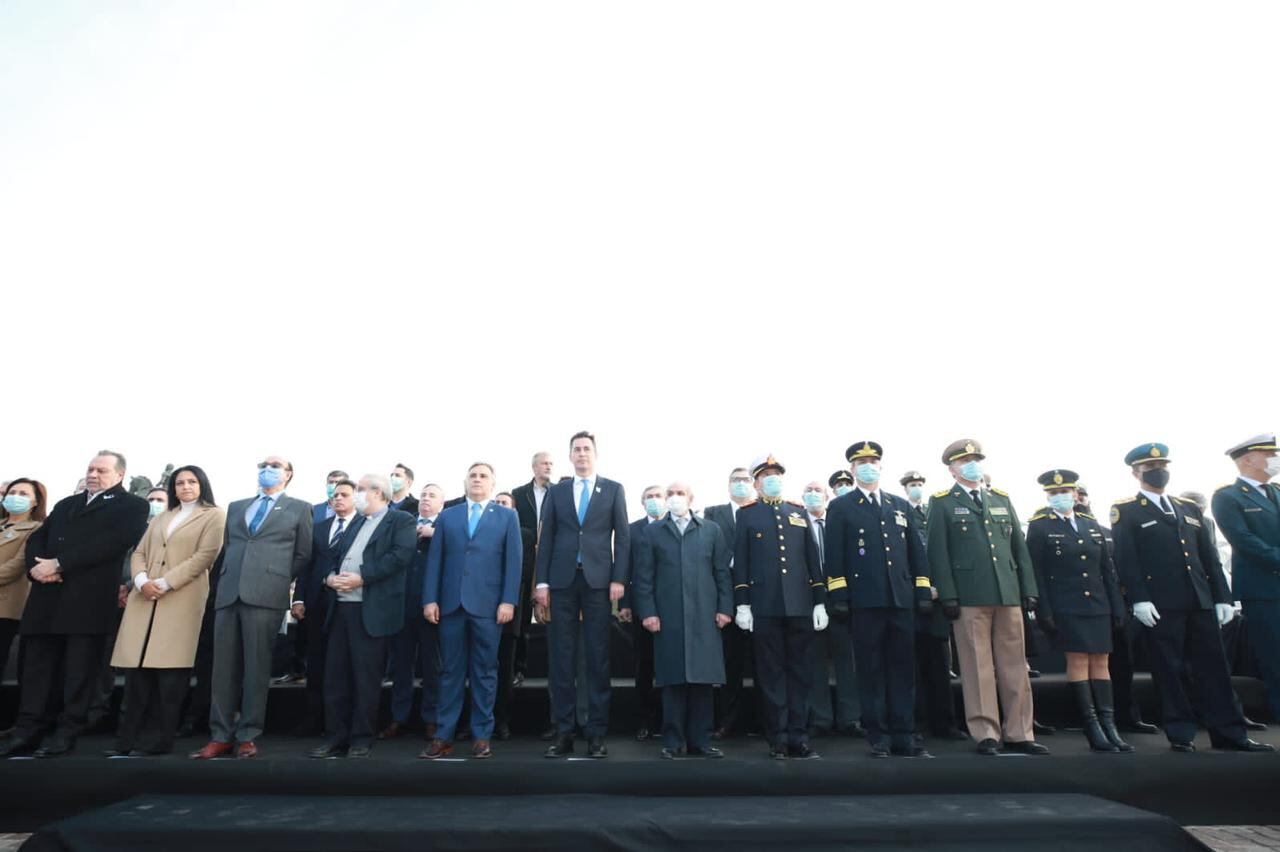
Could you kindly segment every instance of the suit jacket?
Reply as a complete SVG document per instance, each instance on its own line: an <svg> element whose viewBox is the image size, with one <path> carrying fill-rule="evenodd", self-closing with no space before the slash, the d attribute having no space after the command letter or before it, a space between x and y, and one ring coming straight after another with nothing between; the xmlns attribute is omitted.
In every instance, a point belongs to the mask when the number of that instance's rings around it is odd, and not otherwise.
<svg viewBox="0 0 1280 852"><path fill-rule="evenodd" d="M1232 588L1234 597L1239 600L1280 600L1280 509L1242 478L1233 483L1220 488L1213 494L1212 509L1220 530L1232 547ZM1265 488L1280 501L1280 486L1269 482Z"/></svg>
<svg viewBox="0 0 1280 852"><path fill-rule="evenodd" d="M28 537L24 554L28 574L38 558L58 558L61 568L62 583L33 583L21 621L21 634L106 634L115 630L118 623L117 593L120 584L121 568L126 552L138 542L147 526L149 515L147 501L128 493L121 484L100 494L86 506L87 493L67 497L56 504L44 523Z"/></svg>
<svg viewBox="0 0 1280 852"><path fill-rule="evenodd" d="M405 576L405 602L406 620L413 618L422 619L422 592L425 579L428 552L435 539L434 534L429 538L417 537L418 516L415 512L415 552ZM433 528L438 528L439 514L432 521Z"/></svg>
<svg viewBox="0 0 1280 852"><path fill-rule="evenodd" d="M500 604L515 605L519 592L522 558L522 542L518 516L514 511L490 502L481 515L473 537L468 537L469 509L466 503L445 510L440 514L428 557L423 592L423 605L438 603L442 617L461 609L474 616L495 618Z"/></svg>
<svg viewBox="0 0 1280 852"><path fill-rule="evenodd" d="M958 482L952 488L936 493L930 501L927 522L927 552L930 578L938 590L940 601L956 600L963 606L1019 606L1024 598L1038 596L1033 566L1022 529L1008 494L997 489L986 489L981 510Z"/></svg>
<svg viewBox="0 0 1280 852"><path fill-rule="evenodd" d="M403 628L405 619L405 593L404 576L415 553L416 539L414 516L388 507L385 515L365 545L360 571L362 582L361 620L368 634L375 638L393 636ZM354 524L349 528L357 533L344 532L334 556L334 572L338 572L357 536L359 528ZM325 630L329 629L337 599L337 591L323 585L326 597Z"/></svg>
<svg viewBox="0 0 1280 852"><path fill-rule="evenodd" d="M736 523L731 503L726 503L707 507L704 511L704 518L718 524L724 534L726 542L732 546L736 539Z"/></svg>
<svg viewBox="0 0 1280 852"><path fill-rule="evenodd" d="M520 592L518 596L517 616L509 626L516 635L522 634L530 620L527 613L527 605L531 598L535 584L537 545L540 521L538 514L536 497L534 493L534 480L512 490L512 495L522 533L523 560Z"/></svg>
<svg viewBox="0 0 1280 852"><path fill-rule="evenodd" d="M1193 502L1171 497L1172 518L1159 507L1140 494L1117 502L1112 508L1111 517L1116 563L1128 599L1134 602L1152 602L1158 611L1210 609L1214 603L1231 603L1231 594L1224 576L1216 547L1210 538L1199 509Z"/></svg>
<svg viewBox="0 0 1280 852"><path fill-rule="evenodd" d="M331 511L326 501L313 505L313 527L318 526L332 516Z"/></svg>
<svg viewBox="0 0 1280 852"><path fill-rule="evenodd" d="M537 555L536 583L548 583L552 590L566 588L574 582L580 555L584 578L592 589L606 588L611 582L626 584L629 578L630 540L624 490L619 483L597 476L584 521L579 524L574 498L576 478L555 484L544 498L542 526Z"/></svg>
<svg viewBox="0 0 1280 852"><path fill-rule="evenodd" d="M538 515L536 497L534 493L534 480L512 490L512 495L521 528L532 532L536 541L540 519ZM547 496L544 495L544 503ZM548 484L548 489L552 486Z"/></svg>
<svg viewBox="0 0 1280 852"><path fill-rule="evenodd" d="M230 606L239 600L249 605L284 610L288 609L290 602L289 592L292 581L310 561L313 542L313 506L281 492L256 533L251 535L244 515L248 507L257 497L235 501L228 506L224 556L214 606L219 609Z"/></svg>
<svg viewBox="0 0 1280 852"><path fill-rule="evenodd" d="M336 516L321 521L314 527L310 560L297 577L294 589L293 600L304 604L308 618L322 622L328 601L327 588L324 584L325 577L338 572L340 561L339 554L345 554L342 544L344 540L349 540L364 522L364 516L356 512L344 528L341 536L330 547L329 540L333 527L337 522Z"/></svg>
<svg viewBox="0 0 1280 852"><path fill-rule="evenodd" d="M640 556L640 549L646 545L644 537L648 527L652 525L646 513L646 516L634 522L629 525L629 544L631 571L631 577L623 597L619 602L619 609L633 609L636 604L634 593L636 580L635 570Z"/></svg>
<svg viewBox="0 0 1280 852"><path fill-rule="evenodd" d="M921 534L916 523L914 510L905 499L880 491L878 506L873 505L857 488L830 503L827 513L825 546L827 587L832 600L846 600L853 609L888 608L913 609L916 600L930 597L927 557Z"/></svg>

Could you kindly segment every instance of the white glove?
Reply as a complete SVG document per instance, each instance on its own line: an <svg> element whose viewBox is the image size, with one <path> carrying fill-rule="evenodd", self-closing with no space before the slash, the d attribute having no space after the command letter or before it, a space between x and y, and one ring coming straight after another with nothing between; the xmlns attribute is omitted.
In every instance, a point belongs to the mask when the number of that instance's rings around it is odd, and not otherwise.
<svg viewBox="0 0 1280 852"><path fill-rule="evenodd" d="M753 621L751 609L750 605L737 605L735 613L735 624L742 630L749 632L753 631Z"/></svg>
<svg viewBox="0 0 1280 852"><path fill-rule="evenodd" d="M1234 606L1230 604L1217 603L1215 606L1215 611L1219 625L1224 626L1234 618L1235 614Z"/></svg>
<svg viewBox="0 0 1280 852"><path fill-rule="evenodd" d="M1158 612L1152 603L1148 601L1135 603L1133 606L1133 615L1142 624L1149 628L1153 628L1160 617Z"/></svg>
<svg viewBox="0 0 1280 852"><path fill-rule="evenodd" d="M815 631L821 631L827 628L829 621L828 615L824 604L816 604L813 610L813 623Z"/></svg>

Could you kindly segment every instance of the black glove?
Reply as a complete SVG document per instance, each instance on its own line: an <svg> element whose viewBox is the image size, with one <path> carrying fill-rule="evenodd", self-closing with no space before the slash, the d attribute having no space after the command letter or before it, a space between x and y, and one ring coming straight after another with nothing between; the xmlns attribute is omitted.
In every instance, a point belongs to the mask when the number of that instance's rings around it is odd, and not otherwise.
<svg viewBox="0 0 1280 852"><path fill-rule="evenodd" d="M1057 633L1058 629L1054 617L1050 614L1037 614L1036 621L1044 632L1049 635L1053 635Z"/></svg>
<svg viewBox="0 0 1280 852"><path fill-rule="evenodd" d="M850 606L848 602L844 600L830 600L827 607L830 617L834 620L842 623L847 621L850 616Z"/></svg>
<svg viewBox="0 0 1280 852"><path fill-rule="evenodd" d="M943 614L948 619L953 621L959 618L960 614L960 605L958 600L945 600L941 602Z"/></svg>
<svg viewBox="0 0 1280 852"><path fill-rule="evenodd" d="M1028 596L1023 598L1023 608L1025 612L1034 612L1038 606L1038 598L1032 596Z"/></svg>
<svg viewBox="0 0 1280 852"><path fill-rule="evenodd" d="M917 600L916 605L917 613L922 616L930 616L934 611L934 605L932 599L922 598Z"/></svg>

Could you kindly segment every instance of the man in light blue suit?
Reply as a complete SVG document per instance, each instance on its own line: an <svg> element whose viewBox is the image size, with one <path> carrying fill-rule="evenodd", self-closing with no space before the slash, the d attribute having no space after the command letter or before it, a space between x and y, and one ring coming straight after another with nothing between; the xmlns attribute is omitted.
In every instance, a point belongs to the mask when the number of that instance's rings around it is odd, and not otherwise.
<svg viewBox="0 0 1280 852"><path fill-rule="evenodd" d="M452 742L464 699L464 682L469 675L472 693L470 722L473 739L472 755L477 758L491 758L490 740L493 733L498 671L498 651L503 625L513 620L523 564L521 534L517 512L491 502L496 479L491 465L478 461L468 469L465 502L444 510L438 517L428 557L423 592L423 617L438 626L443 669L440 687L436 736L420 755L424 759L437 759L452 754Z"/></svg>

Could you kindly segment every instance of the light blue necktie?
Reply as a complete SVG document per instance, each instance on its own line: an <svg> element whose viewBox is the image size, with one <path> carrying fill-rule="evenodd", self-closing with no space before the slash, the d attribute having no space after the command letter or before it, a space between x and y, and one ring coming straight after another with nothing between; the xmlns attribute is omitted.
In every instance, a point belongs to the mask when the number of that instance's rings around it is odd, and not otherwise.
<svg viewBox="0 0 1280 852"><path fill-rule="evenodd" d="M272 503L271 499L264 495L260 500L260 504L249 526L251 535L255 535L265 519Z"/></svg>
<svg viewBox="0 0 1280 852"><path fill-rule="evenodd" d="M579 503L578 512L578 518L580 526L584 523L590 499L590 495L589 480L582 480L582 486Z"/></svg>
<svg viewBox="0 0 1280 852"><path fill-rule="evenodd" d="M468 539L473 538L481 516L481 505L477 503L473 503L470 509L470 513L468 529Z"/></svg>

